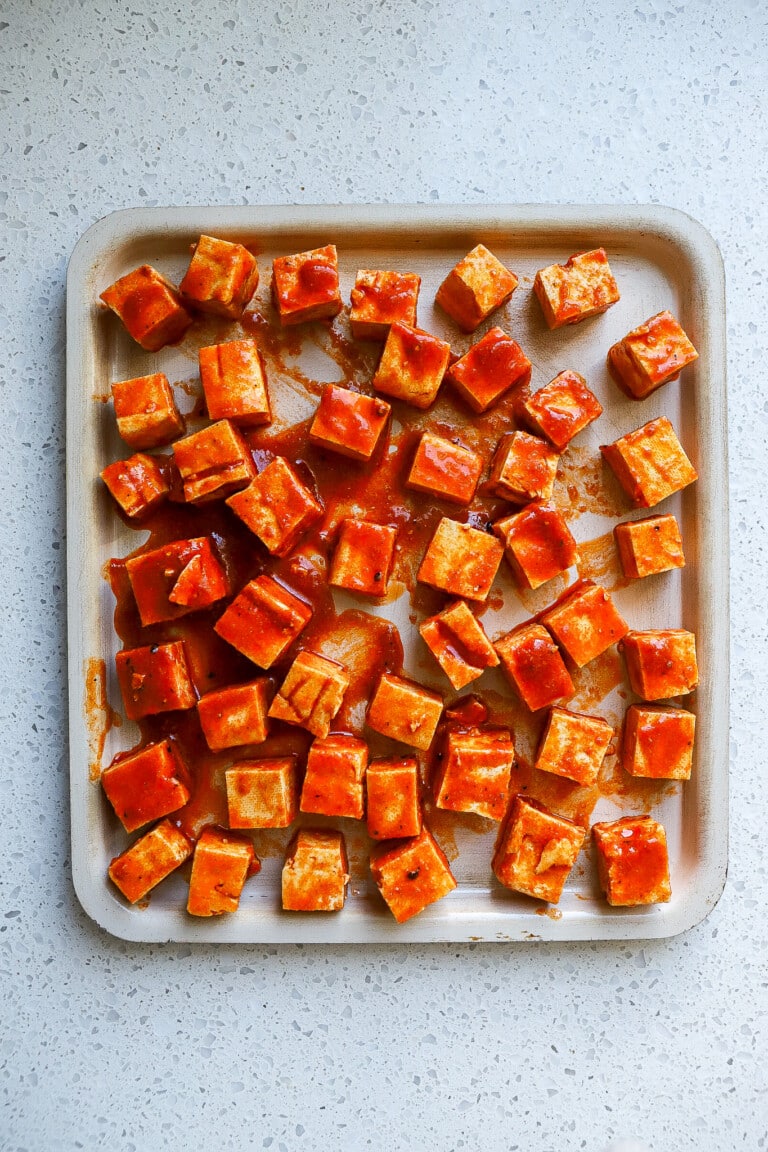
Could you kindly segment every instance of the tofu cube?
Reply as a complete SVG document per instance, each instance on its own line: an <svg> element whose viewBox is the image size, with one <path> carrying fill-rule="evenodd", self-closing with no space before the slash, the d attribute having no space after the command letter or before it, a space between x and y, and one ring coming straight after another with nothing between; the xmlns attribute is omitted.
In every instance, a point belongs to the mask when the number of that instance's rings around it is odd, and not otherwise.
<svg viewBox="0 0 768 1152"><path fill-rule="evenodd" d="M106 796L127 832L131 832L184 806L190 798L188 771L176 744L167 739L160 742L147 745L135 752L117 757L102 773L101 782Z"/></svg>
<svg viewBox="0 0 768 1152"><path fill-rule="evenodd" d="M333 586L376 597L385 597L393 563L397 528L350 518L342 520L327 582Z"/></svg>
<svg viewBox="0 0 768 1152"><path fill-rule="evenodd" d="M519 431L502 436L493 459L489 484L489 488L502 499L522 504L537 500L549 500L552 496L559 458L541 438Z"/></svg>
<svg viewBox="0 0 768 1152"><path fill-rule="evenodd" d="M591 786L595 784L613 736L613 728L602 718L577 714L558 707L553 707L549 714L546 727L540 742L534 767L538 770L566 778L584 786Z"/></svg>
<svg viewBox="0 0 768 1152"><path fill-rule="evenodd" d="M419 628L420 634L453 687L458 691L482 675L485 669L495 667L499 664L499 660L480 623L464 601L456 601L437 615L426 620Z"/></svg>
<svg viewBox="0 0 768 1152"><path fill-rule="evenodd" d="M260 352L255 341L244 339L204 347L199 350L199 365L202 385L209 417L214 421L225 418L242 427L251 427L269 424L272 418L265 371Z"/></svg>
<svg viewBox="0 0 768 1152"><path fill-rule="evenodd" d="M226 241L206 235L201 235L194 249L190 263L180 286L180 293L186 304L198 311L225 317L232 320L239 319L258 286L259 276L257 260L243 245Z"/></svg>
<svg viewBox="0 0 768 1152"><path fill-rule="evenodd" d="M389 421L391 406L381 398L365 396L334 384L329 384L325 388L309 432L309 440L316 446L361 462L370 460Z"/></svg>
<svg viewBox="0 0 768 1152"><path fill-rule="evenodd" d="M136 450L163 446L183 434L185 426L177 407L172 389L164 373L156 373L113 383L111 389L118 432L123 440Z"/></svg>
<svg viewBox="0 0 768 1152"><path fill-rule="evenodd" d="M446 378L476 414L484 412L511 388L529 382L532 364L517 342L498 327L493 327L446 371Z"/></svg>
<svg viewBox="0 0 768 1152"><path fill-rule="evenodd" d="M448 343L419 329L396 321L390 328L372 384L376 391L403 401L419 409L426 409L434 402L450 360L451 350Z"/></svg>
<svg viewBox="0 0 768 1152"><path fill-rule="evenodd" d="M495 643L494 647L501 662L502 669L525 705L532 711L536 711L561 699L569 699L574 693L574 685L558 649L548 632L541 624L532 623L510 632Z"/></svg>
<svg viewBox="0 0 768 1152"><path fill-rule="evenodd" d="M209 826L204 829L197 841L194 852L187 905L187 912L192 916L209 917L237 911L246 879L260 870L260 864L250 840L227 831Z"/></svg>
<svg viewBox="0 0 768 1152"><path fill-rule="evenodd" d="M443 699L439 694L429 691L419 684L402 678L386 671L381 677L368 709L367 723L374 731L410 746L426 751L430 747L442 713Z"/></svg>
<svg viewBox="0 0 768 1152"><path fill-rule="evenodd" d="M364 781L369 755L367 743L357 737L345 734L335 734L313 741L308 754L306 771L301 794L300 807L302 812L344 817L361 820L364 814Z"/></svg>
<svg viewBox="0 0 768 1152"><path fill-rule="evenodd" d="M179 341L192 323L192 317L182 304L180 296L172 284L150 265L143 265L113 283L99 297L120 319L129 335L146 351L156 352L166 345Z"/></svg>
<svg viewBox="0 0 768 1152"><path fill-rule="evenodd" d="M436 303L466 332L471 333L494 311L507 302L518 283L518 278L509 270L482 244L477 244L452 270L440 286L436 295Z"/></svg>
<svg viewBox="0 0 768 1152"><path fill-rule="evenodd" d="M575 665L580 668L593 660L624 637L628 631L628 626L616 609L609 594L600 586L587 581L578 584L573 592L558 603L541 617L541 622L551 633Z"/></svg>
<svg viewBox="0 0 768 1152"><path fill-rule="evenodd" d="M164 819L138 840L126 851L112 860L107 873L111 880L131 904L136 904L164 879L185 862L192 852L192 845L185 835L168 820Z"/></svg>
<svg viewBox="0 0 768 1152"><path fill-rule="evenodd" d="M560 900L564 886L585 839L585 830L571 821L550 811L542 804L518 795L514 798L508 819L504 827L492 861L492 869L500 883L515 891L556 904Z"/></svg>
<svg viewBox="0 0 768 1152"><path fill-rule="evenodd" d="M609 904L613 906L634 906L667 902L671 899L667 845L665 828L647 815L632 817L625 817L613 822L596 823L592 828L597 858L599 881Z"/></svg>
<svg viewBox="0 0 768 1152"><path fill-rule="evenodd" d="M541 306L549 329L556 329L568 324L576 323L605 311L621 298L603 247L571 256L564 265L554 264L538 271L535 276L533 288Z"/></svg>
<svg viewBox="0 0 768 1152"><path fill-rule="evenodd" d="M351 293L350 326L355 340L385 340L392 323L396 321L415 327L418 297L421 281L419 275L391 271L359 270Z"/></svg>
<svg viewBox="0 0 768 1152"><path fill-rule="evenodd" d="M648 630L644 631L629 631L624 638L622 646L631 687L636 694L646 700L665 699L692 692L698 684L698 673L694 634L685 630Z"/></svg>
<svg viewBox="0 0 768 1152"><path fill-rule="evenodd" d="M311 607L287 588L269 576L261 575L247 584L227 608L213 628L226 641L261 668L268 669L281 658L307 625L313 614Z"/></svg>
<svg viewBox="0 0 768 1152"><path fill-rule="evenodd" d="M654 779L689 780L691 773L696 719L694 713L681 709L648 704L638 705L634 704L629 707L625 718L622 747L622 764L626 772L633 776Z"/></svg>
<svg viewBox="0 0 768 1152"><path fill-rule="evenodd" d="M207 693L198 700L198 716L208 747L214 751L246 745L260 744L266 739L268 732L268 703L270 691L270 681L266 678L259 678L249 682L230 686Z"/></svg>
<svg viewBox="0 0 768 1152"><path fill-rule="evenodd" d="M372 852L370 866L373 879L397 923L404 923L456 888L456 881L451 872L446 856L426 827L419 835L391 846L382 846Z"/></svg>
<svg viewBox="0 0 768 1152"><path fill-rule="evenodd" d="M503 548L499 541L486 533L444 517L439 523L418 570L417 580L453 595L475 601L482 601L487 598L496 575L503 555Z"/></svg>
<svg viewBox="0 0 768 1152"><path fill-rule="evenodd" d="M195 707L197 700L187 664L184 641L178 640L163 644L157 644L119 652L116 656L117 673L127 718L134 721L147 716L170 711L185 710Z"/></svg>
<svg viewBox="0 0 768 1152"><path fill-rule="evenodd" d="M577 545L564 518L557 508L550 504L533 502L521 511L497 521L493 526L494 532L504 545L506 558L518 583L522 588L534 590L574 565L578 558Z"/></svg>
<svg viewBox="0 0 768 1152"><path fill-rule="evenodd" d="M226 503L273 555L284 556L290 552L298 540L322 515L323 507L287 460L278 456L265 467L246 489L227 499Z"/></svg>
<svg viewBox="0 0 768 1152"><path fill-rule="evenodd" d="M221 420L174 443L173 448L175 462L182 480L185 501L196 504L224 498L231 493L248 485L257 473L251 453L237 428L229 420Z"/></svg>
<svg viewBox="0 0 768 1152"><path fill-rule="evenodd" d="M298 654L268 711L269 717L303 727L316 736L323 738L328 735L332 721L338 712L350 683L349 675L344 665L306 650Z"/></svg>
<svg viewBox="0 0 768 1152"><path fill-rule="evenodd" d="M282 871L282 908L287 911L310 912L332 912L341 910L344 905L349 876L346 849L343 835L339 832L327 829L303 829L299 830L289 848Z"/></svg>
<svg viewBox="0 0 768 1152"><path fill-rule="evenodd" d="M406 482L406 487L444 500L463 505L469 504L473 499L484 465L482 456L460 444L427 431L422 434Z"/></svg>
<svg viewBox="0 0 768 1152"><path fill-rule="evenodd" d="M230 582L210 536L172 542L160 548L129 558L125 565L141 620L143 626L175 619L191 612L206 608L230 594Z"/></svg>
<svg viewBox="0 0 768 1152"><path fill-rule="evenodd" d="M458 812L470 812L497 821L502 819L507 807L511 771L515 760L515 749L511 734L507 729L472 730L449 731L442 758L438 763L433 789L437 807Z"/></svg>
<svg viewBox="0 0 768 1152"><path fill-rule="evenodd" d="M262 828L286 828L293 822L298 812L299 786L296 762L293 756L240 761L225 770L225 780L229 825L233 829Z"/></svg>
<svg viewBox="0 0 768 1152"><path fill-rule="evenodd" d="M697 351L680 325L670 312L665 310L655 315L635 329L609 349L607 360L609 371L620 388L632 398L643 399L664 384L676 379L682 369L699 357Z"/></svg>
<svg viewBox="0 0 768 1152"><path fill-rule="evenodd" d="M369 836L375 840L380 840L416 836L421 832L422 826L418 764L414 757L375 759L369 764L366 776L367 824Z"/></svg>
<svg viewBox="0 0 768 1152"><path fill-rule="evenodd" d="M641 578L685 566L681 533L674 514L665 514L619 524L614 527L614 536L624 577Z"/></svg>
<svg viewBox="0 0 768 1152"><path fill-rule="evenodd" d="M573 370L566 370L559 373L552 381L529 398L523 405L527 420L535 431L541 435L559 452L563 452L573 438L601 415L602 406L581 375Z"/></svg>
<svg viewBox="0 0 768 1152"><path fill-rule="evenodd" d="M697 473L684 451L667 417L659 417L608 445L601 446L601 452L635 507L652 507L667 497L681 490L697 479Z"/></svg>
<svg viewBox="0 0 768 1152"><path fill-rule="evenodd" d="M168 496L170 488L164 468L158 460L140 452L126 459L114 462L103 469L100 475L110 493L125 515L132 519L138 520L155 510Z"/></svg>
<svg viewBox="0 0 768 1152"><path fill-rule="evenodd" d="M335 245L329 245L324 247L275 259L273 263L272 296L283 328L305 322L335 317L341 310L342 306L339 283L337 253Z"/></svg>

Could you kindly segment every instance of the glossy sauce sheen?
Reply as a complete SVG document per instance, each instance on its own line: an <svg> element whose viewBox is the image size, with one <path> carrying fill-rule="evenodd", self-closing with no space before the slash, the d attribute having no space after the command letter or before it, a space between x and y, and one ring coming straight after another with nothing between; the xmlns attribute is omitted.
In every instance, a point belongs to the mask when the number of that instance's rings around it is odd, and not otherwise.
<svg viewBox="0 0 768 1152"><path fill-rule="evenodd" d="M444 515L482 530L514 508L480 489L467 509L407 490L405 482L417 443L424 430L460 441L485 457L486 471L499 438L519 423L520 402L529 394L527 380L512 389L484 414L472 415L451 389L443 388L436 408L423 413L394 399L392 406L398 432L383 435L370 461L357 462L314 446L309 439L310 418L284 431L262 426L242 433L260 472L277 454L289 459L326 509L288 556L279 560L271 555L220 499L198 507L170 501L151 513L140 525L150 538L137 552L151 551L172 540L213 537L234 595L259 574L270 574L313 608L313 617L298 639L266 674L275 694L298 650L308 649L345 664L352 681L331 730L364 737L373 756L402 755L404 749L364 727L365 708L383 670L402 673L403 648L395 625L368 613L369 602L338 614L326 579L339 522L364 510L365 519L397 528L398 536L388 598L410 592L414 628L421 618L436 614L454 599L416 582L416 572L438 523ZM189 804L170 818L187 836L196 837L205 825L228 823L223 770L237 760L297 755L302 776L311 735L302 729L272 719L265 743L213 752L206 745L195 708L140 719L141 745L168 737L178 742L192 775ZM191 677L198 695L264 674L214 632L213 627L232 597L168 623L141 627L123 558L109 564L109 578L116 598L115 627L124 649L183 639ZM280 330L277 321L247 312L241 326L228 326L226 339L252 332L258 339L275 389L277 373L318 399L325 386L309 378L292 362L305 340L315 340L314 325L301 332ZM536 795L562 812L585 821L601 790L585 790L533 771L521 750L513 775L512 790ZM323 339L323 347L345 373L343 383L368 394L374 366L370 351L345 339L337 322ZM481 689L470 711L472 724L490 709L489 723L515 727L508 719L512 715L523 730L539 730L544 717L532 717L512 695L503 699ZM449 854L453 826L473 827L473 817L438 811L424 794L426 816ZM367 850L358 851L356 825L345 825L353 875L367 873ZM290 836L287 832L255 834L256 852L261 855L283 850ZM409 342L409 356L430 358L441 354L430 337L414 336ZM447 725L466 723L461 704L457 713L447 713L431 751L435 755ZM323 817L299 817L299 823L323 824ZM453 696L446 680L441 689L448 702ZM364 850L368 842L363 830L359 837Z"/></svg>

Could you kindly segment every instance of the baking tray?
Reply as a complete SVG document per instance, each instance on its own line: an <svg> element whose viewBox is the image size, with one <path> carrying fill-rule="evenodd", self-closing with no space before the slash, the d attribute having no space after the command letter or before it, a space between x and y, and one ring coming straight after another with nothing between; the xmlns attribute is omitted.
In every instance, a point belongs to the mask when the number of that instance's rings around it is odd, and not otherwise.
<svg viewBox="0 0 768 1152"><path fill-rule="evenodd" d="M81 903L93 920L115 936L137 941L375 943L665 938L702 921L718 900L726 876L728 813L728 519L724 275L718 247L705 229L690 217L665 207L465 206L332 206L139 209L116 212L92 226L79 241L70 261L67 285L67 473L70 743L73 883ZM557 908L508 892L494 881L489 865L496 828L456 816L450 827L441 819L436 833L455 860L458 889L405 925L396 925L358 866L343 913L288 915L278 909L280 854L267 855L261 875L247 885L237 915L197 921L184 913L186 882L176 874L155 890L147 908L129 907L105 879L108 861L128 843L96 783L100 768L137 739L131 724L113 724L121 703L114 676L114 602L103 572L107 561L139 546L145 535L126 529L111 507L97 474L110 461L125 453L105 399L112 380L163 370L174 383L181 406L190 409L196 384L199 344L237 335L232 327L207 340L198 336L151 356L137 347L97 302L100 290L143 261L153 264L178 283L188 260L190 245L201 232L241 241L259 250L262 278L254 305L267 310L270 258L334 242L339 250L343 298L347 300L357 267L391 267L420 273L419 324L449 337L459 353L469 344L432 304L437 286L456 260L482 241L521 277L510 303L486 324L499 323L517 338L533 362L533 387L540 387L566 366L581 371L604 405L604 415L569 448L564 467L582 512L571 526L589 558L584 574L600 575L606 559L603 537L618 519L593 499L598 447L660 414L669 416L701 476L697 483L658 507L679 516L688 566L617 590L616 602L632 627L686 627L696 633L702 682L689 703L698 716L693 778L685 784L646 782L597 803L592 820L650 810L667 828L673 891L670 904L634 909L611 909L599 894L590 847L582 854ZM663 307L676 314L701 354L681 379L639 403L624 398L606 374L605 353L611 343ZM535 269L600 244L606 248L622 294L622 300L601 317L549 333L530 289ZM504 606L483 616L491 636L555 598L551 589L523 603L504 574ZM307 418L315 404L290 375L270 380L278 421ZM317 381L340 379L319 325L312 327L302 371ZM445 691L446 682L413 646L406 644L406 672ZM617 684L596 711L617 721L627 703L626 685ZM400 623L404 640L409 632L407 602L400 600L379 610ZM510 695L498 673L486 673L479 686ZM593 683L573 704L587 712L595 697Z"/></svg>

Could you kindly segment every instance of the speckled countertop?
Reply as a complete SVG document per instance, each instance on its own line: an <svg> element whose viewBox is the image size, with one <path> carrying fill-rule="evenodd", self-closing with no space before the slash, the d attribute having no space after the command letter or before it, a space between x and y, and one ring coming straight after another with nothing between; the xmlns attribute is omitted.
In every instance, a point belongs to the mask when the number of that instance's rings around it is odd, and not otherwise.
<svg viewBox="0 0 768 1152"><path fill-rule="evenodd" d="M2 413L0 552L4 594L0 696L3 756L0 886L0 1150L209 1148L298 1149L601 1149L620 1136L642 1140L657 1152L766 1148L766 916L764 702L766 517L765 270L768 265L767 115L768 21L760 0L674 4L641 0L558 4L381 2L115 4L8 0L0 9L0 279ZM687 210L709 228L722 247L728 278L733 589L731 870L722 901L706 921L682 938L646 945L372 948L138 947L110 939L80 912L69 877L64 604L64 279L68 254L85 228L112 209L135 205L321 202L662 202Z"/></svg>

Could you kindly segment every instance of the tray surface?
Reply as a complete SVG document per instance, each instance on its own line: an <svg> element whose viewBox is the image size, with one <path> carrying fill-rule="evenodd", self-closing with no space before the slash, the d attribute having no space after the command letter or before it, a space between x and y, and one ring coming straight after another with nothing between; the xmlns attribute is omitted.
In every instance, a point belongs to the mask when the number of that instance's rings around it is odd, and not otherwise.
<svg viewBox="0 0 768 1152"><path fill-rule="evenodd" d="M708 233L688 217L667 209L499 207L374 207L150 209L114 213L89 229L69 262L67 319L69 664L73 878L83 908L107 931L132 940L364 942L640 938L672 935L699 922L716 903L724 882L727 857L728 576L724 289L720 256ZM637 909L611 909L599 894L591 848L583 850L557 909L512 893L496 884L489 867L497 826L481 819L433 810L427 818L450 858L459 885L456 891L405 925L395 925L367 877L365 837L352 821L331 821L346 832L351 850L352 880L346 908L335 916L285 914L279 910L279 874L287 833L259 834L262 874L247 885L237 915L199 922L184 913L186 882L176 874L154 891L147 909L129 907L106 880L106 866L128 843L94 779L115 754L135 745L138 729L121 719L113 657L120 644L113 628L114 600L103 574L106 564L143 544L147 533L128 530L114 513L97 475L106 464L128 452L117 436L108 397L110 381L162 370L174 384L179 406L190 415L199 396L197 348L242 334L237 324L206 320L195 324L183 343L152 355L141 350L97 304L99 291L142 262L151 263L177 284L188 262L189 246L203 232L240 241L259 251L261 283L251 306L270 318L269 270L272 257L333 242L338 246L343 298L347 301L357 268L393 268L422 275L418 323L462 352L494 323L518 339L533 364L532 388L538 389L566 366L583 374L605 411L564 454L555 497L569 513L582 558L577 574L604 584L632 628L684 627L696 632L701 682L689 705L698 715L693 779L685 784L632 780L608 757L598 798L562 781L553 799L550 782L525 781L559 812L596 820L649 811L666 826L673 892L670 904ZM653 510L677 514L688 560L685 569L626 585L618 572L609 533L618 519L638 518L600 467L599 446L661 414L669 417L700 475L697 483ZM377 355L375 344L352 349L344 314L332 325L307 325L298 339L270 341L267 364L275 415L270 435L312 415L324 381L369 383ZM625 399L607 376L604 353L615 340L663 307L675 313L701 354L679 379L640 403ZM536 269L597 245L605 246L623 298L603 316L550 333L530 289ZM437 286L457 260L481 241L521 278L512 299L471 337L463 337L433 303ZM618 655L612 650L579 676L573 709L603 715L617 728L631 696ZM406 593L379 607L338 595L336 610L361 609L396 623L404 643L406 673L454 698L409 621L413 607ZM482 620L492 639L551 603L566 585L559 578L534 593L517 593L504 564ZM471 685L514 730L522 764L530 761L538 728L514 705L501 674L493 671ZM422 422L455 421L461 408L446 391ZM489 456L496 443L476 445ZM474 419L465 408L467 435Z"/></svg>

